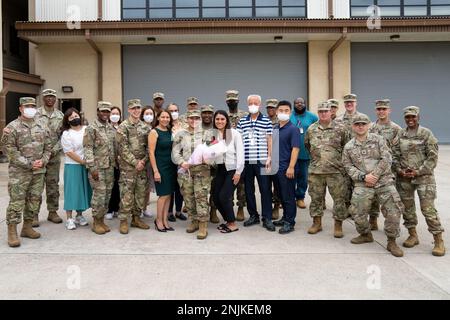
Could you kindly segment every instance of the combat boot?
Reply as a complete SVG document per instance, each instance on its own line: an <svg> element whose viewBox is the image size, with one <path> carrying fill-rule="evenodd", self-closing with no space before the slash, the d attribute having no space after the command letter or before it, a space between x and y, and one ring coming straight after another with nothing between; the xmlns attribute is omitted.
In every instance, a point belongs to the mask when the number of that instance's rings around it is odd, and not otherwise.
<svg viewBox="0 0 450 320"><path fill-rule="evenodd" d="M15 224L9 224L8 227L8 245L11 247L19 247L20 245L20 241L17 234L17 225Z"/></svg>
<svg viewBox="0 0 450 320"><path fill-rule="evenodd" d="M129 231L128 222L125 218L125 220L120 220L120 229L119 229L121 234L128 234Z"/></svg>
<svg viewBox="0 0 450 320"><path fill-rule="evenodd" d="M434 239L434 247L432 251L432 255L437 256L443 256L445 255L445 251L444 242L442 238L442 233L438 233L440 234L433 235Z"/></svg>
<svg viewBox="0 0 450 320"><path fill-rule="evenodd" d="M20 236L32 239L36 239L40 238L41 234L32 229L32 220L25 220L23 224L22 230Z"/></svg>
<svg viewBox="0 0 450 320"><path fill-rule="evenodd" d="M141 220L139 216L134 215L132 218L131 225L131 227L134 227L142 229L150 229L150 226L145 223Z"/></svg>
<svg viewBox="0 0 450 320"><path fill-rule="evenodd" d="M275 203L273 208L272 211L272 220L274 221L279 219L279 204L277 203Z"/></svg>
<svg viewBox="0 0 450 320"><path fill-rule="evenodd" d="M365 234L362 234L355 238L351 239L351 243L356 244L360 244L373 242L374 240L372 235L370 231L369 233Z"/></svg>
<svg viewBox="0 0 450 320"><path fill-rule="evenodd" d="M198 230L199 230L199 222L197 221L191 221L186 230L187 233L192 233Z"/></svg>
<svg viewBox="0 0 450 320"><path fill-rule="evenodd" d="M210 222L216 224L220 222L220 221L217 215L217 212L216 208L211 208L210 213Z"/></svg>
<svg viewBox="0 0 450 320"><path fill-rule="evenodd" d="M378 230L377 217L375 216L370 216L369 220L370 228L373 232L374 231Z"/></svg>
<svg viewBox="0 0 450 320"><path fill-rule="evenodd" d="M56 211L49 211L49 214L47 220L52 222L56 224L62 223L63 221L58 215Z"/></svg>
<svg viewBox="0 0 450 320"><path fill-rule="evenodd" d="M313 222L312 226L308 229L308 233L311 234L315 234L321 231L322 231L322 227L321 223L322 217L320 216L317 216L313 217Z"/></svg>
<svg viewBox="0 0 450 320"><path fill-rule="evenodd" d="M409 235L409 236L406 241L403 242L403 246L407 248L411 248L419 244L419 241L418 236L416 232L416 228L414 227L408 229Z"/></svg>
<svg viewBox="0 0 450 320"><path fill-rule="evenodd" d="M104 219L106 217L102 216L104 217L99 218L99 222L100 226L104 229L106 233L110 232L112 230L108 227L109 226L105 224Z"/></svg>
<svg viewBox="0 0 450 320"><path fill-rule="evenodd" d="M395 237L388 237L387 248L388 251L391 252L392 255L396 257L402 257L403 255L403 251L398 246L396 243L396 241Z"/></svg>
<svg viewBox="0 0 450 320"><path fill-rule="evenodd" d="M244 211L243 207L238 207L237 215L236 216L236 220L239 221L244 221L245 219L244 215Z"/></svg>
<svg viewBox="0 0 450 320"><path fill-rule="evenodd" d="M32 223L32 227L34 228L39 227L40 223L39 225L39 218L38 214L34 214Z"/></svg>
<svg viewBox="0 0 450 320"><path fill-rule="evenodd" d="M204 239L207 237L208 233L207 228L208 230L208 222L199 222L199 230L197 234L197 239L203 240Z"/></svg>
<svg viewBox="0 0 450 320"><path fill-rule="evenodd" d="M97 217L93 217L92 231L97 234L100 235L102 235L106 233L105 229L102 226L100 220L101 219Z"/></svg>
<svg viewBox="0 0 450 320"><path fill-rule="evenodd" d="M334 229L334 237L337 238L342 238L344 236L343 234L342 225L342 221L336 220L335 220Z"/></svg>

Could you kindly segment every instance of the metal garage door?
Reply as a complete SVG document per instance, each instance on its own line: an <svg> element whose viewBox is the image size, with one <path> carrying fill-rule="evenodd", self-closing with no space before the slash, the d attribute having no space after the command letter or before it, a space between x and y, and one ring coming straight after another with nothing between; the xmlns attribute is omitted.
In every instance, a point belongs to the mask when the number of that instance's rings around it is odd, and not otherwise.
<svg viewBox="0 0 450 320"><path fill-rule="evenodd" d="M259 94L265 99L270 98L287 99L291 101L298 96L307 96L307 44L254 44L250 45L228 44L226 45L160 45L156 46L136 45L129 45L123 46L123 78L124 102L132 98L141 98L145 104L150 104L152 99L151 94L156 91L163 91L166 95L166 102L176 102L184 111L187 96L198 96L200 104L211 104L218 108L225 108L225 91L229 89L236 89L240 91L240 107L245 108L247 95L253 93Z"/></svg>
<svg viewBox="0 0 450 320"><path fill-rule="evenodd" d="M368 114L371 118L375 118L374 101L379 98L390 98L393 106L393 119L403 127L404 123L401 113L402 108L409 105L416 105L421 107L421 124L431 129L441 143L450 143L450 128L448 124L450 93L450 42L424 42L422 43L352 43L351 50L352 72L352 91L358 95L359 110Z"/></svg>

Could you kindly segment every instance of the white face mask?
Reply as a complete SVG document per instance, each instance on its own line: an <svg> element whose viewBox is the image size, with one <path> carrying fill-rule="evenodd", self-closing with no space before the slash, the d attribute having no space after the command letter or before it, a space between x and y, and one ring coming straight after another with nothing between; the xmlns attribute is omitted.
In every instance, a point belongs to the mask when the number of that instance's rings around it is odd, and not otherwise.
<svg viewBox="0 0 450 320"><path fill-rule="evenodd" d="M249 104L248 109L251 114L255 114L259 112L259 108L261 108L257 105L250 105Z"/></svg>
<svg viewBox="0 0 450 320"><path fill-rule="evenodd" d="M179 116L179 112L172 112L171 115L173 120L177 120Z"/></svg>
<svg viewBox="0 0 450 320"><path fill-rule="evenodd" d="M288 121L290 119L290 115L285 113L278 113L277 116L278 120L281 121Z"/></svg>
<svg viewBox="0 0 450 320"><path fill-rule="evenodd" d="M151 123L153 121L154 117L153 115L144 115L143 117L145 122L147 123Z"/></svg>
<svg viewBox="0 0 450 320"><path fill-rule="evenodd" d="M24 113L23 115L27 118L31 119L35 117L37 110L36 108L28 107L24 107Z"/></svg>
<svg viewBox="0 0 450 320"><path fill-rule="evenodd" d="M112 114L114 115L110 115L110 121L114 123L115 123L119 122L120 118L120 115Z"/></svg>

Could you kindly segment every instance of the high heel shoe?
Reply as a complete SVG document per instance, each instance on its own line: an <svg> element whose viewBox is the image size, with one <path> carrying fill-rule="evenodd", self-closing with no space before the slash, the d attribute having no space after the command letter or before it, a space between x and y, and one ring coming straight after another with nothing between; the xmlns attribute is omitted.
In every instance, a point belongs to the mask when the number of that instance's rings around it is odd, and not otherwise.
<svg viewBox="0 0 450 320"><path fill-rule="evenodd" d="M163 228L167 231L175 231L175 229L171 227L166 228L168 227Z"/></svg>
<svg viewBox="0 0 450 320"><path fill-rule="evenodd" d="M156 221L156 219L154 222L156 230L160 232L167 232L165 228L161 229L159 229L157 224Z"/></svg>

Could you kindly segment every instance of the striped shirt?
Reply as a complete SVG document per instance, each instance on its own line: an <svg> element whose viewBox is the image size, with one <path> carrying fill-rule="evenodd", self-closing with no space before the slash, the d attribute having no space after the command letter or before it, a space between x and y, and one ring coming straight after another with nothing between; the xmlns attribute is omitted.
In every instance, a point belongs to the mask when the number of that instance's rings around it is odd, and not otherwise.
<svg viewBox="0 0 450 320"><path fill-rule="evenodd" d="M241 118L238 123L237 129L241 134L244 142L245 160L250 162L263 161L267 160L268 152L267 135L272 135L273 129L272 123L270 119L266 116L260 113L255 121L252 120L250 115Z"/></svg>

